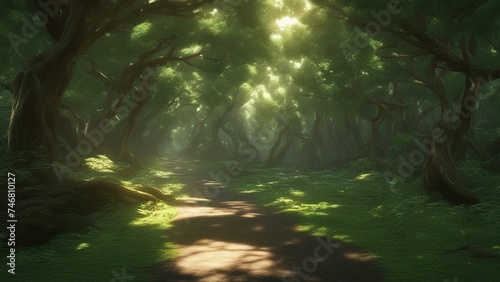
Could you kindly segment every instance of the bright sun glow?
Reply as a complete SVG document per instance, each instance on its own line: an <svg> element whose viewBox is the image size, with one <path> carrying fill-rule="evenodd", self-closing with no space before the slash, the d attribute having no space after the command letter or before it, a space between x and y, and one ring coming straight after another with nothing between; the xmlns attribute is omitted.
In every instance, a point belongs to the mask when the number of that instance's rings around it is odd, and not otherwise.
<svg viewBox="0 0 500 282"><path fill-rule="evenodd" d="M289 16L276 20L277 26L278 24L279 29L283 31L299 23L298 19L297 18L287 17Z"/></svg>
<svg viewBox="0 0 500 282"><path fill-rule="evenodd" d="M308 10L312 9L312 4L308 1L305 2L306 4L305 8L308 12Z"/></svg>
<svg viewBox="0 0 500 282"><path fill-rule="evenodd" d="M271 39L277 41L282 39L282 36L276 33L274 33L271 35Z"/></svg>

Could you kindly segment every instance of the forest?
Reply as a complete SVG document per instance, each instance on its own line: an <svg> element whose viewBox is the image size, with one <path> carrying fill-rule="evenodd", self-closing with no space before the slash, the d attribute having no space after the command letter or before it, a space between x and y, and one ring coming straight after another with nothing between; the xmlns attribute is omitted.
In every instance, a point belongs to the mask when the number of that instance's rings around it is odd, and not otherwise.
<svg viewBox="0 0 500 282"><path fill-rule="evenodd" d="M3 258L0 281L290 281L449 281L500 281L500 101L500 1L488 0L123 0L26 0L0 2L0 83L0 170L2 175L0 249Z"/></svg>

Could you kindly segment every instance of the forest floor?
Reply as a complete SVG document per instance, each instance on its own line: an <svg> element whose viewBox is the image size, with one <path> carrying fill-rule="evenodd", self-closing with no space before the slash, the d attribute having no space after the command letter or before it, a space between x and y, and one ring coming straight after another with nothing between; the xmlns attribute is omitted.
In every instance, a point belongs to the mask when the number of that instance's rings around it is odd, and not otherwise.
<svg viewBox="0 0 500 282"><path fill-rule="evenodd" d="M376 256L352 244L323 236L316 237L299 230L296 218L291 215L257 205L252 195L237 192L228 186L223 186L213 180L211 172L194 161L170 159L167 164L167 170L174 172L178 181L184 184L184 189L178 192L190 196L179 200L178 215L172 222L173 227L168 230L168 236L179 253L175 259L156 263L152 269L155 277L160 281L212 281L216 282L255 281L383 281L383 273L376 263Z"/></svg>
<svg viewBox="0 0 500 282"><path fill-rule="evenodd" d="M466 186L483 199L483 203L472 206L452 206L440 199L426 193L419 178L410 179L405 183L390 183L365 160L356 161L339 170L303 171L290 167L268 169L240 162L207 162L167 157L137 173L131 173L127 167L113 162L103 156L88 159L80 170L72 172L72 177L81 179L104 178L133 189L144 185L156 187L178 199L173 205L164 203L136 203L128 206L114 201L89 217L89 222L81 223L82 229L58 235L45 245L19 248L16 252L16 276L11 276L5 271L0 272L0 281L108 281L112 282L155 281L383 281L389 282L412 281L463 282L499 281L500 273L500 176L484 172L474 161L468 160L458 166ZM214 181L214 177L227 183L227 188ZM4 244L0 252L7 253ZM321 261L316 265L315 256Z"/></svg>

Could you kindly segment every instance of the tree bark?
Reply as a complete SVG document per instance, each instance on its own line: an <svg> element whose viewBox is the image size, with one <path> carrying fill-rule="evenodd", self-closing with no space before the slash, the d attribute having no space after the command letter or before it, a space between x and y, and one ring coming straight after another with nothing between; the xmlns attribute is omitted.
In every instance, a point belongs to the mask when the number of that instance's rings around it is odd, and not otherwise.
<svg viewBox="0 0 500 282"><path fill-rule="evenodd" d="M123 24L134 19L153 14L159 14L171 16L190 17L194 15L193 11L212 0L182 1L161 0L152 2L118 1L107 8L103 9L99 0L72 0L65 4L57 3L59 10L56 16L48 18L45 26L48 33L53 37L56 42L55 46L48 52L38 56L30 62L26 70L18 75L15 80L13 104L9 127L8 150L10 154L19 151L28 151L41 147L47 148L49 160L54 158L57 152L57 143L55 127L63 94L70 82L77 58L99 38ZM44 11L37 1L37 5L30 5L36 8L38 13Z"/></svg>
<svg viewBox="0 0 500 282"><path fill-rule="evenodd" d="M208 118L212 113L214 108L210 108L208 112L204 117L204 118L194 125L192 135L192 137L187 147L183 150L183 154L187 156L194 156L199 148L205 127Z"/></svg>
<svg viewBox="0 0 500 282"><path fill-rule="evenodd" d="M289 132L289 124L286 124L280 132L277 138L270 151L267 159L263 167L269 168L274 167L280 164L283 160L291 145L292 138ZM283 142L283 138L285 138L284 144L280 147Z"/></svg>
<svg viewBox="0 0 500 282"><path fill-rule="evenodd" d="M461 103L460 114L457 121L453 125L452 145L451 150L455 161L459 160L465 157L467 147L469 138L474 135L474 122L477 110L478 102L478 96L480 92L478 90L479 86L479 82L477 78L466 77L464 92L462 96Z"/></svg>
<svg viewBox="0 0 500 282"><path fill-rule="evenodd" d="M459 176L452 156L451 145L447 142L442 143L438 143L431 149L430 154L425 170L425 178L426 186L430 191L434 190L439 192L444 196L446 200L453 204L476 204L480 202L479 198L468 190L464 185Z"/></svg>
<svg viewBox="0 0 500 282"><path fill-rule="evenodd" d="M216 151L219 151L224 149L219 137L219 132L223 126L224 124L225 119L227 116L233 109L234 108L239 95L238 91L236 93L233 98L233 99L229 105L224 111L220 117L216 119L213 125L212 130L212 145Z"/></svg>
<svg viewBox="0 0 500 282"><path fill-rule="evenodd" d="M64 93L70 82L75 66L76 60L83 50L79 48L85 39L79 34L83 33L88 6L88 1L76 0L69 3L71 9L67 19L61 37L52 50L37 57L29 63L27 69L16 77L14 91L12 111L9 127L8 149L10 153L33 150L41 146L47 149L49 160L53 160L57 152L56 121L59 114L59 108Z"/></svg>

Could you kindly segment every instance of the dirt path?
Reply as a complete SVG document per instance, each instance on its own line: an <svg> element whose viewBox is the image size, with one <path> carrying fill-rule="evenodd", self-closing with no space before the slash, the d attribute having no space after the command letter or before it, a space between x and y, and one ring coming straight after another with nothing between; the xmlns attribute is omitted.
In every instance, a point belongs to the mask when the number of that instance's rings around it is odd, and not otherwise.
<svg viewBox="0 0 500 282"><path fill-rule="evenodd" d="M193 197L179 201L179 214L173 221L174 226L169 230L167 235L174 243L180 254L175 260L156 263L151 269L156 281L207 281L222 282L245 281L288 281L292 282L307 281L382 281L383 273L370 258L370 254L354 246L343 242L310 236L303 232L296 231L296 222L292 216L255 205L251 195L238 193L230 188L214 188L217 184L212 181L208 170L201 169L195 161L170 160L167 169L175 172L185 185L184 192ZM203 197L204 191L218 192L216 196L210 199Z"/></svg>

